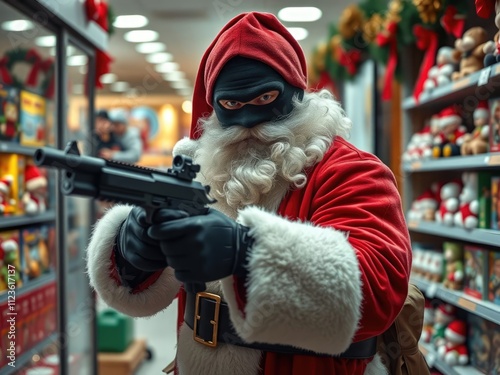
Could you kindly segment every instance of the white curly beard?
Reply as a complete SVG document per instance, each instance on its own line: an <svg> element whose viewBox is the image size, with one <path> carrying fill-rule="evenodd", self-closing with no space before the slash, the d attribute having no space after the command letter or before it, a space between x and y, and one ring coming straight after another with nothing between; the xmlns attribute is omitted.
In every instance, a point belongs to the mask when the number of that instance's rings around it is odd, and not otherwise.
<svg viewBox="0 0 500 375"><path fill-rule="evenodd" d="M233 126L223 129L214 114L200 122L203 132L197 143L194 161L202 167L198 178L211 187L210 195L219 201L225 201L234 211L249 205L257 205L275 210L276 206L289 188L302 188L307 182L306 169L320 161L330 146L336 135L346 136L351 125L340 106L326 90L319 93L306 93L302 101L295 103L295 109L289 116L276 122L264 123L249 129L239 126Z"/></svg>

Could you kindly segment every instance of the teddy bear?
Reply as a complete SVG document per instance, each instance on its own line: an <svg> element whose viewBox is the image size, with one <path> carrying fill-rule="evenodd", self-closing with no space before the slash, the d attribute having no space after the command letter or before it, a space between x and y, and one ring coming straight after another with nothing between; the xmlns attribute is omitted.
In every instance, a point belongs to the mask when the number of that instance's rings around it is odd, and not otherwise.
<svg viewBox="0 0 500 375"><path fill-rule="evenodd" d="M453 226L454 215L459 208L459 196L462 189L462 180L456 179L442 184L439 191L440 203L439 208L436 212L435 217L435 222L448 226Z"/></svg>
<svg viewBox="0 0 500 375"><path fill-rule="evenodd" d="M479 203L478 198L478 178L477 173L471 172L464 172L462 175L463 186L459 198L460 205L458 210L454 215L454 225L468 229L472 229L477 228L478 224Z"/></svg>
<svg viewBox="0 0 500 375"><path fill-rule="evenodd" d="M443 242L443 250L445 262L445 273L442 284L446 288L453 290L461 290L462 288L464 276L463 249L461 245L456 243L450 242Z"/></svg>
<svg viewBox="0 0 500 375"><path fill-rule="evenodd" d="M443 343L437 347L437 351L438 357L451 366L468 364L469 359L468 350L466 345L467 329L466 323L462 320L456 319L449 323L445 330Z"/></svg>
<svg viewBox="0 0 500 375"><path fill-rule="evenodd" d="M465 32L462 37L455 41L455 47L457 51L456 55L461 54L459 66L459 71L453 73L451 77L453 81L463 78L474 72L481 70L484 66L483 59L484 61L485 54L483 50L484 45L488 40L488 36L486 30L481 27L472 27Z"/></svg>
<svg viewBox="0 0 500 375"><path fill-rule="evenodd" d="M424 87L423 92L426 93L437 87L445 84L451 82L452 73L456 71L459 62L456 51L452 47L444 46L438 50L436 58L436 65L431 68L428 73L428 76L424 83Z"/></svg>
<svg viewBox="0 0 500 375"><path fill-rule="evenodd" d="M440 303L434 312L434 322L432 330L432 335L431 340L435 347L441 346L445 341L445 330L449 323L455 320L456 310L454 306L447 303Z"/></svg>
<svg viewBox="0 0 500 375"><path fill-rule="evenodd" d="M474 155L484 153L488 151L489 143L489 124L488 126L490 115L489 106L487 101L481 101L478 105L473 114L474 124L474 130L470 133L464 135L460 151L462 155Z"/></svg>

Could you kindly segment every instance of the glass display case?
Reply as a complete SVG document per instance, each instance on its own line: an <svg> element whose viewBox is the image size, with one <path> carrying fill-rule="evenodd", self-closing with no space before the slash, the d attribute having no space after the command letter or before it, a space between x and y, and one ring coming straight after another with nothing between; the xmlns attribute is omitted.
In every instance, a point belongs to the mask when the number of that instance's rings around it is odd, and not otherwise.
<svg viewBox="0 0 500 375"><path fill-rule="evenodd" d="M79 375L97 374L95 335L95 300L85 272L84 252L95 216L95 209L92 200L63 196L58 185L60 171L35 166L33 159L34 151L41 146L63 149L68 141L77 140L82 154L92 154L92 121L94 110L96 50L106 50L107 33L96 24L85 19L84 2L77 0L55 1L15 0L0 0L0 296L0 375L72 374Z"/></svg>

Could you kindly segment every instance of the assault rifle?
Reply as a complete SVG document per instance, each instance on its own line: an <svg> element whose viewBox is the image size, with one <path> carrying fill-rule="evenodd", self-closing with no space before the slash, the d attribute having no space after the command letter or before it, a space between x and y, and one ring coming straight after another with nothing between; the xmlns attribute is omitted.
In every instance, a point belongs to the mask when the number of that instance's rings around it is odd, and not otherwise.
<svg viewBox="0 0 500 375"><path fill-rule="evenodd" d="M64 152L56 149L45 147L37 149L34 154L34 161L37 166L52 167L61 171L61 190L64 195L71 195L118 203L128 204L140 206L146 210L148 223L151 223L154 212L160 208L168 208L182 210L193 216L206 213L208 209L207 204L216 203L209 196L209 187L193 180L200 170L200 166L192 163L192 159L186 156L178 155L173 158L172 167L165 172L154 169L93 157L80 155L76 140L67 144Z"/></svg>

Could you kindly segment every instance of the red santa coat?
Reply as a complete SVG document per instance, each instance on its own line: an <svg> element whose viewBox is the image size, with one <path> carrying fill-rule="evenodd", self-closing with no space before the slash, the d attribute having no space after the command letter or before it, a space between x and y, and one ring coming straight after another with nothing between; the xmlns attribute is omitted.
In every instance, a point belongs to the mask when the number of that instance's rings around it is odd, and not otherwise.
<svg viewBox="0 0 500 375"><path fill-rule="evenodd" d="M322 227L330 227L349 234L349 242L356 250L361 272L362 292L362 303L361 310L368 312L362 316L353 342L363 340L380 334L390 326L401 309L407 295L409 276L411 265L411 250L408 232L401 208L401 203L392 172L374 156L359 150L341 138L337 138L321 162L308 172L308 182L304 189L290 191L282 201L277 214L294 221L309 222ZM268 352L263 355L261 363L262 374L285 375L363 374L369 360L348 360L322 356L290 355ZM247 292L241 279L235 282L236 296L240 310L244 313L247 296ZM180 293L178 317L184 317L184 292Z"/></svg>
<svg viewBox="0 0 500 375"><path fill-rule="evenodd" d="M277 213L267 212L254 206L240 211L238 220L250 227L255 240L250 257L246 289L242 280L223 279L220 293L229 305L231 320L238 334L247 341L297 346L334 355L342 352L353 342L379 335L390 326L403 306L407 294L411 260L410 242L394 177L390 170L373 155L360 151L341 138L337 138L322 160L308 171L308 184L302 189L289 191L282 200ZM328 357L266 353L244 348L228 348L227 344L221 344L216 348L208 348L194 341L191 329L184 325L179 331L177 357L180 374L252 374L307 375L365 374L376 361L335 359ZM178 294L180 285L175 279L171 267L157 273L134 291L122 286L117 276L112 249L119 227L130 211L130 206L114 206L95 228L88 249L88 267L91 285L109 305L131 316L150 316L167 307ZM184 301L182 288L179 303L179 317L183 317ZM369 374L386 374L381 370L371 370ZM206 355L210 356L210 370L206 366ZM267 303L270 309L258 310ZM256 319L264 311L265 319Z"/></svg>

